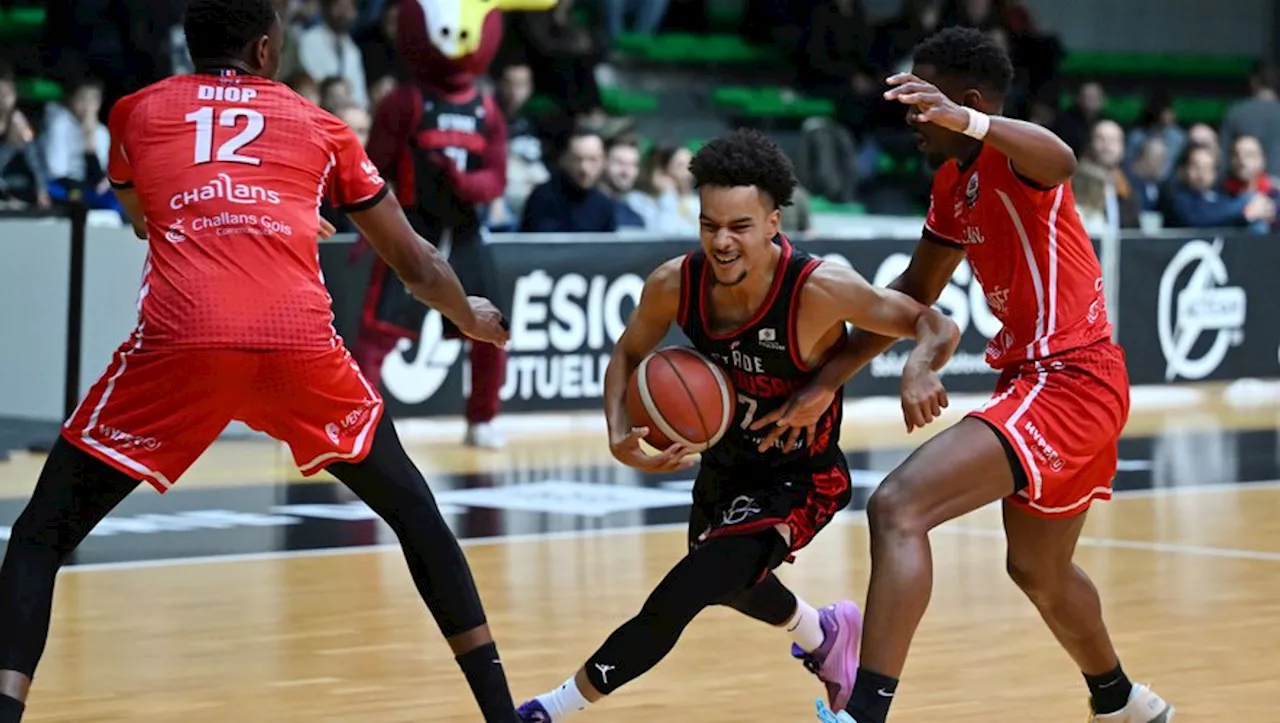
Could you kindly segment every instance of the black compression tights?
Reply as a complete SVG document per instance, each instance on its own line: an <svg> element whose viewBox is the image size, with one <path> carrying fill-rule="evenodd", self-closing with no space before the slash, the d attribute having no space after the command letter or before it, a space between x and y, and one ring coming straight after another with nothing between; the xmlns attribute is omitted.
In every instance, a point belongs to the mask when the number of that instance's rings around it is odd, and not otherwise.
<svg viewBox="0 0 1280 723"><path fill-rule="evenodd" d="M95 526L140 483L59 438L50 453L28 505L13 526L0 577L0 668L32 677L44 650L48 633L54 585L58 569ZM442 517L424 479L403 449L390 420L385 416L376 431L368 457L359 464L335 464L328 468L389 524L399 538L414 582L445 637L451 638L484 625L485 616L467 561ZM476 639L475 644L455 649L455 655L490 641Z"/></svg>
<svg viewBox="0 0 1280 723"><path fill-rule="evenodd" d="M585 665L588 680L600 693L609 694L648 671L672 650L687 625L706 607L717 604L728 605L752 617L774 625L784 624L795 612L796 598L771 574L759 585L752 585L762 570L775 566L786 553L785 543L774 530L748 536L726 536L711 540L694 549L673 568L649 596L638 614L615 631Z"/></svg>

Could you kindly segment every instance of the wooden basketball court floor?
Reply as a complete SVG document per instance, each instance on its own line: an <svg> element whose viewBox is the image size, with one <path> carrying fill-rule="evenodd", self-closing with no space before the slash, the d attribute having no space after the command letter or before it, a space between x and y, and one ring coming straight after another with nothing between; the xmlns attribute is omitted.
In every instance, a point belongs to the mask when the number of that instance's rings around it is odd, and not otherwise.
<svg viewBox="0 0 1280 723"><path fill-rule="evenodd" d="M59 580L52 638L29 703L28 720L77 722L352 721L478 721L464 682L415 592L390 532L326 476L301 481L280 446L266 441L221 441L165 498L141 488L92 536ZM1180 705L1180 721L1271 723L1280 718L1280 396L1274 384L1140 389L1122 446L1117 498L1093 510L1077 560L1096 580L1127 670ZM651 587L682 553L689 473L645 479L610 462L597 415L537 422L538 432L516 432L505 452L475 452L454 444L453 427L410 422L403 427L411 454L427 474L472 563L518 700L557 685L622 621L634 613ZM893 719L896 723L1082 721L1087 717L1082 680L1004 573L998 510L992 506L935 532L936 576L933 601L913 650ZM694 622L673 654L648 675L577 719L584 721L702 721L708 723L810 721L819 686L789 655L783 634L723 610L710 610ZM889 403L858 403L848 413L844 441L859 488L852 508L781 574L814 605L864 594L868 572L867 534L861 510L872 487L924 437L904 435ZM15 519L42 460L20 454L0 467L0 524ZM981 401L958 399L944 423Z"/></svg>

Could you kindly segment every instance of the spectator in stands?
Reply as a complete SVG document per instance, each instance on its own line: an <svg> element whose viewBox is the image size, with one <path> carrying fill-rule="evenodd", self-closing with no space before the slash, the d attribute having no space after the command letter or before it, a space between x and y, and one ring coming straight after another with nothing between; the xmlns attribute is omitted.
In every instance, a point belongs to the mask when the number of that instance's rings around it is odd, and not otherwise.
<svg viewBox="0 0 1280 723"><path fill-rule="evenodd" d="M399 81L403 80L406 76L396 49L396 42L399 13L399 0L394 0L383 5L377 22L361 32L357 40L362 56L370 98L370 108L376 108L382 99L392 91Z"/></svg>
<svg viewBox="0 0 1280 723"><path fill-rule="evenodd" d="M285 83L297 93L317 106L321 105L322 96L320 86L314 79L302 72L298 72L291 76Z"/></svg>
<svg viewBox="0 0 1280 723"><path fill-rule="evenodd" d="M1217 160L1213 151L1206 147L1193 144L1187 147L1179 164L1179 177L1170 187L1166 200L1165 222L1167 226L1178 228L1223 228L1249 226L1253 231L1266 232L1276 217L1276 204L1265 195L1251 191L1234 198L1217 190L1218 171Z"/></svg>
<svg viewBox="0 0 1280 723"><path fill-rule="evenodd" d="M302 32L297 42L297 58L299 67L313 78L326 78L337 76L345 79L350 86L353 102L363 108L369 109L369 99L362 56L350 32L357 15L355 0L322 0L323 22Z"/></svg>
<svg viewBox="0 0 1280 723"><path fill-rule="evenodd" d="M1173 165L1168 161L1169 155L1165 141L1162 136L1148 136L1129 161L1128 176L1130 184L1135 190L1141 212L1155 212L1161 209L1162 187L1167 179L1164 169Z"/></svg>
<svg viewBox="0 0 1280 723"><path fill-rule="evenodd" d="M488 209L487 224L491 230L513 230L522 217L525 204L533 189L547 181L551 177L543 158L543 144L533 121L524 110L534 91L532 71L527 63L520 57L509 57L496 66L498 104L507 122L508 132L507 183L504 194L493 202Z"/></svg>
<svg viewBox="0 0 1280 723"><path fill-rule="evenodd" d="M602 37L598 37L593 31L575 24L570 17L575 0L560 0L553 10L542 12L507 12L509 33L507 41L519 54L528 59L533 72L535 87L556 101L568 121L599 112L602 106L599 87L595 78L595 70L603 58L605 48Z"/></svg>
<svg viewBox="0 0 1280 723"><path fill-rule="evenodd" d="M1087 150L1091 137L1091 129L1102 118L1106 97L1102 85L1093 79L1080 84L1074 105L1060 114L1057 126L1054 130L1079 155Z"/></svg>
<svg viewBox="0 0 1280 723"><path fill-rule="evenodd" d="M1221 159L1222 153L1218 132L1210 125L1203 123L1196 123L1189 127L1187 133L1187 146L1194 145L1200 146L1209 150L1217 162Z"/></svg>
<svg viewBox="0 0 1280 723"><path fill-rule="evenodd" d="M607 41L611 44L617 37L625 32L648 35L656 33L660 28L668 7L668 0L602 0L602 11Z"/></svg>
<svg viewBox="0 0 1280 723"><path fill-rule="evenodd" d="M47 184L48 176L32 125L21 110L17 108L17 93L13 68L0 60L0 200L34 204L39 208L49 208L52 203Z"/></svg>
<svg viewBox="0 0 1280 723"><path fill-rule="evenodd" d="M1187 140L1187 133L1178 125L1176 113L1172 105L1172 97L1167 91L1157 90L1149 96L1135 128L1130 132L1127 148L1127 155L1134 158L1149 138L1158 136L1163 141L1165 153L1165 165L1160 170L1159 180L1167 179L1173 171L1173 161L1180 157Z"/></svg>
<svg viewBox="0 0 1280 723"><path fill-rule="evenodd" d="M861 139L870 117L883 102L884 82L870 58L871 27L861 0L823 0L815 6L805 28L803 41L791 58L798 66L798 83L810 93L831 99L836 105L836 117Z"/></svg>
<svg viewBox="0 0 1280 723"><path fill-rule="evenodd" d="M1043 90L1031 100L1027 112L1027 120L1046 128L1053 128L1058 125L1059 111L1056 93L1051 87Z"/></svg>
<svg viewBox="0 0 1280 723"><path fill-rule="evenodd" d="M1222 124L1221 138L1222 148L1231 149L1236 137L1248 135L1253 136L1259 140L1266 156L1267 168L1280 169L1280 99L1277 95L1277 90L1280 86L1280 73L1275 66L1264 61L1258 61L1250 75L1251 98L1235 103L1228 111Z"/></svg>
<svg viewBox="0 0 1280 723"><path fill-rule="evenodd" d="M368 111L353 104L349 104L345 106L340 106L334 113L338 118L348 125L360 141L362 146L367 145L372 122L371 115Z"/></svg>
<svg viewBox="0 0 1280 723"><path fill-rule="evenodd" d="M625 202L625 198L634 189L640 170L640 160L641 154L638 142L633 137L625 136L610 140L606 146L606 162L601 184L601 190L617 202L618 228L645 228L645 220Z"/></svg>
<svg viewBox="0 0 1280 723"><path fill-rule="evenodd" d="M107 165L110 134L100 118L103 95L103 83L95 79L85 79L67 86L65 93L65 104L51 104L46 108L44 130L40 137L44 160L48 175L51 194L64 199L73 193L79 194L91 208L119 209L105 174Z"/></svg>
<svg viewBox="0 0 1280 723"><path fill-rule="evenodd" d="M698 201L692 190L692 176L687 168L692 156L687 149L668 146L654 145L647 153L636 184L636 189L625 197L625 202L642 217L646 230L658 233L685 236L699 233L698 214Z"/></svg>
<svg viewBox="0 0 1280 723"><path fill-rule="evenodd" d="M172 74L170 39L170 28L180 23L185 4L185 0L43 0L47 18L44 27L44 65L50 75L64 82L72 81L92 74L104 80L104 107L109 108L121 97Z"/></svg>
<svg viewBox="0 0 1280 723"><path fill-rule="evenodd" d="M534 189L525 206L520 227L522 232L547 233L613 232L617 230L616 202L603 193L598 187L605 163L604 141L597 132L584 130L575 130L568 140L560 157L559 167L550 180Z"/></svg>
<svg viewBox="0 0 1280 723"><path fill-rule="evenodd" d="M1274 202L1280 202L1280 181L1267 173L1266 164L1267 160L1260 142L1255 136L1237 136L1231 148L1228 176L1223 185L1224 191L1235 198L1251 192L1267 196Z"/></svg>
<svg viewBox="0 0 1280 723"><path fill-rule="evenodd" d="M1121 167L1124 157L1124 131L1118 123L1110 120L1101 120L1094 125L1090 145L1079 165L1072 183L1081 217L1090 233L1118 232L1121 228L1137 228L1139 224L1140 202Z"/></svg>
<svg viewBox="0 0 1280 723"><path fill-rule="evenodd" d="M353 105L360 107L355 99L349 82L346 78L339 76L332 76L324 80L319 86L320 98L320 107L331 113L335 113L340 109Z"/></svg>
<svg viewBox="0 0 1280 723"><path fill-rule="evenodd" d="M901 12L890 18L875 30L870 53L871 60L883 75L910 69L913 48L939 28L942 18L942 0L903 0Z"/></svg>

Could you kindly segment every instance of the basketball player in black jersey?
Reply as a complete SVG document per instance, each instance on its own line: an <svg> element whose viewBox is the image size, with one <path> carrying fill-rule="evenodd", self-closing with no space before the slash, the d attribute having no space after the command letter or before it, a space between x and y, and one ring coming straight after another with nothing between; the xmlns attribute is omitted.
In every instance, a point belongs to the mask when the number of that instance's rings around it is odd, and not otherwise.
<svg viewBox="0 0 1280 723"><path fill-rule="evenodd" d="M738 131L707 144L690 163L701 199L701 249L658 266L647 280L637 308L614 351L605 379L605 407L613 455L622 463L649 472L671 471L694 464L679 444L651 456L638 445L648 430L634 427L625 410L624 393L633 371L677 322L696 349L728 369L738 395L735 419L720 443L704 452L694 489L687 553L661 581L636 615L616 630L578 672L561 686L520 706L521 719L530 723L557 723L648 671L672 649L686 626L706 607L722 603L787 633L795 645L794 652L825 683L834 706L846 702L854 681L862 616L850 601L817 612L785 587L771 571L806 545L849 502L851 484L839 442L842 402L837 396L813 432L789 446L756 451L764 433L749 430L753 419L786 402L847 339L846 321L874 333L918 339L912 354L922 371L904 380L904 399L925 422L940 414L948 401L936 373L951 356L959 340L959 329L942 314L896 291L873 287L852 270L820 261L797 248L778 232L782 207L790 204L796 183L790 161L770 139L753 131Z"/></svg>

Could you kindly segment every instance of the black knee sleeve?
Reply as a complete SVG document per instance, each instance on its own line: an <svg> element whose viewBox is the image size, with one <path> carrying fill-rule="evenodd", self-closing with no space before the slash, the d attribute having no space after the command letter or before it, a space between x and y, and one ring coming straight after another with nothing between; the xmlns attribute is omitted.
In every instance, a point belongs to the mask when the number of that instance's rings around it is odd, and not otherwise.
<svg viewBox="0 0 1280 723"><path fill-rule="evenodd" d="M403 449L390 419L384 415L376 431L368 456L359 464L332 464L328 469L354 492L390 526L398 538L415 584L445 637L453 637L486 623L483 607L466 559L452 532L448 527L424 478Z"/></svg>
<svg viewBox="0 0 1280 723"><path fill-rule="evenodd" d="M140 483L59 438L51 451L28 504L12 527L3 565L0 569L0 669L13 670L32 677L44 650L48 632L55 581L58 569L95 526Z"/></svg>
<svg viewBox="0 0 1280 723"><path fill-rule="evenodd" d="M773 546L768 535L751 536L728 536L708 541L692 551L673 568L648 598L637 615L613 633L595 654L589 658L585 667L588 679L598 691L607 695L652 668L673 648L685 628L703 609L744 591L756 580Z"/></svg>
<svg viewBox="0 0 1280 723"><path fill-rule="evenodd" d="M789 621L796 612L797 598L774 574L770 573L761 582L730 597L721 603L738 611L752 618L774 626L782 625Z"/></svg>

